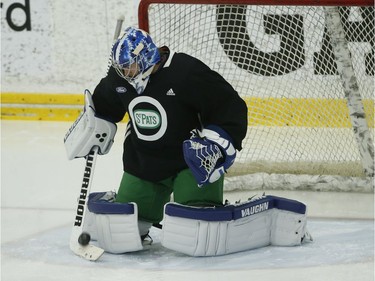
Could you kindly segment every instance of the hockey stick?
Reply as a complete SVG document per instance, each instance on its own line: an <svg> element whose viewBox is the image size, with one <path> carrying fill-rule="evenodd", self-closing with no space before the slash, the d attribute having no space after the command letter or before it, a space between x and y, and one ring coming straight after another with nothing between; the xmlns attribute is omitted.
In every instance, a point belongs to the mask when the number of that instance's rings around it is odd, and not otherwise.
<svg viewBox="0 0 375 281"><path fill-rule="evenodd" d="M74 223L70 239L70 248L75 254L88 260L95 261L100 258L104 251L104 250L98 247L89 244L89 239L83 243L78 241L82 238L85 215L87 208L88 194L90 193L92 178L98 152L98 147L96 146L91 149L90 153L86 157L86 165L84 171L82 184L79 196L77 209Z"/></svg>
<svg viewBox="0 0 375 281"><path fill-rule="evenodd" d="M112 43L111 49L111 51L115 43L119 37L121 30L122 25L124 20L124 16L120 16L117 20L117 22L116 26ZM112 58L111 60L112 54L110 54L108 62L108 67L107 71L108 71L112 63Z"/></svg>
<svg viewBox="0 0 375 281"><path fill-rule="evenodd" d="M90 236L88 233L84 233L83 230L85 215L86 209L87 211L88 196L90 192L93 172L95 167L96 160L98 152L98 147L94 146L86 157L86 164L84 172L82 185L78 201L78 205L70 239L70 249L77 255L81 257L91 261L95 261L99 259L104 252L104 250L96 246L89 244L90 240ZM124 19L124 17L119 17L116 27L114 35L114 43L119 36Z"/></svg>
<svg viewBox="0 0 375 281"><path fill-rule="evenodd" d="M114 34L113 43L114 44L117 40L120 34L122 25L125 18L124 16L120 16L117 20L117 22Z"/></svg>

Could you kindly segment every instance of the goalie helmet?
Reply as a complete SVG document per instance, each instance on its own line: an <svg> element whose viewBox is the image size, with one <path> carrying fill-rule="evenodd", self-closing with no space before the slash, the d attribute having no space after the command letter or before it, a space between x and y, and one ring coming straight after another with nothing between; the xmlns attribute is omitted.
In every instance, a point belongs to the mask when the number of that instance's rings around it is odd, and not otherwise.
<svg viewBox="0 0 375 281"><path fill-rule="evenodd" d="M151 73L155 65L160 61L160 57L158 49L147 32L140 29L130 27L125 30L123 35L117 40L112 49L112 53L111 57L112 61L112 65L120 76L130 82L139 79L146 80ZM129 71L130 66L135 63L137 68L133 76L128 74L127 71Z"/></svg>

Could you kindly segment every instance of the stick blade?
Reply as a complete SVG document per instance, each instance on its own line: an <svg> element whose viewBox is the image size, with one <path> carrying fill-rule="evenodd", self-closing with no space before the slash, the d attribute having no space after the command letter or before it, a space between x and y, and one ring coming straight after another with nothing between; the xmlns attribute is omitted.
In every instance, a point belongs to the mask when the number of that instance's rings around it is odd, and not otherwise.
<svg viewBox="0 0 375 281"><path fill-rule="evenodd" d="M87 260L94 261L98 260L103 254L104 252L104 250L100 248L90 244L83 246L78 243L70 243L70 249L77 255Z"/></svg>

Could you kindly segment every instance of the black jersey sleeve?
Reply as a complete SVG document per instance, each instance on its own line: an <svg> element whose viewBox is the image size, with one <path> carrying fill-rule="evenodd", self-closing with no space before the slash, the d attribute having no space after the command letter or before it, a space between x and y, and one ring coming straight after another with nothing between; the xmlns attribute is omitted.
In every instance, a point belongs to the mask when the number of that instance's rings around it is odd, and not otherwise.
<svg viewBox="0 0 375 281"><path fill-rule="evenodd" d="M118 74L111 68L108 73L107 76L102 79L96 87L93 94L93 100L95 107L97 115L103 118L113 122L120 122L123 118L126 112L126 108L123 104L118 94L115 89L117 77L113 76Z"/></svg>
<svg viewBox="0 0 375 281"><path fill-rule="evenodd" d="M199 113L203 127L210 125L215 125L219 126L227 132L232 138L234 146L237 150L241 150L242 146L242 141L246 135L247 127L247 112L248 112L246 104L233 87L218 73L212 70L207 66L198 60L191 69L191 72L188 77L190 89L191 101L196 109Z"/></svg>

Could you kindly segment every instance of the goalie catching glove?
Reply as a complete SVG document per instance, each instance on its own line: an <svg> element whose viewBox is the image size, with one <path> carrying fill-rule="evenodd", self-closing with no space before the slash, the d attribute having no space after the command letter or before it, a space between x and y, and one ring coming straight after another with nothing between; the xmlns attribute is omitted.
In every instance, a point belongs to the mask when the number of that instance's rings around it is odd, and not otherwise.
<svg viewBox="0 0 375 281"><path fill-rule="evenodd" d="M227 170L234 162L236 155L236 151L232 143L229 135L219 127L215 126L209 126L201 131L197 130L193 130L191 139L183 141L183 150L184 158L199 186L217 181Z"/></svg>
<svg viewBox="0 0 375 281"><path fill-rule="evenodd" d="M93 147L97 145L99 149L98 151L101 156L108 153L113 143L117 128L116 124L103 119L96 116L94 104L92 100L92 96L89 90L85 90L85 103L84 110L65 135L64 142L67 154L69 160L87 156Z"/></svg>

